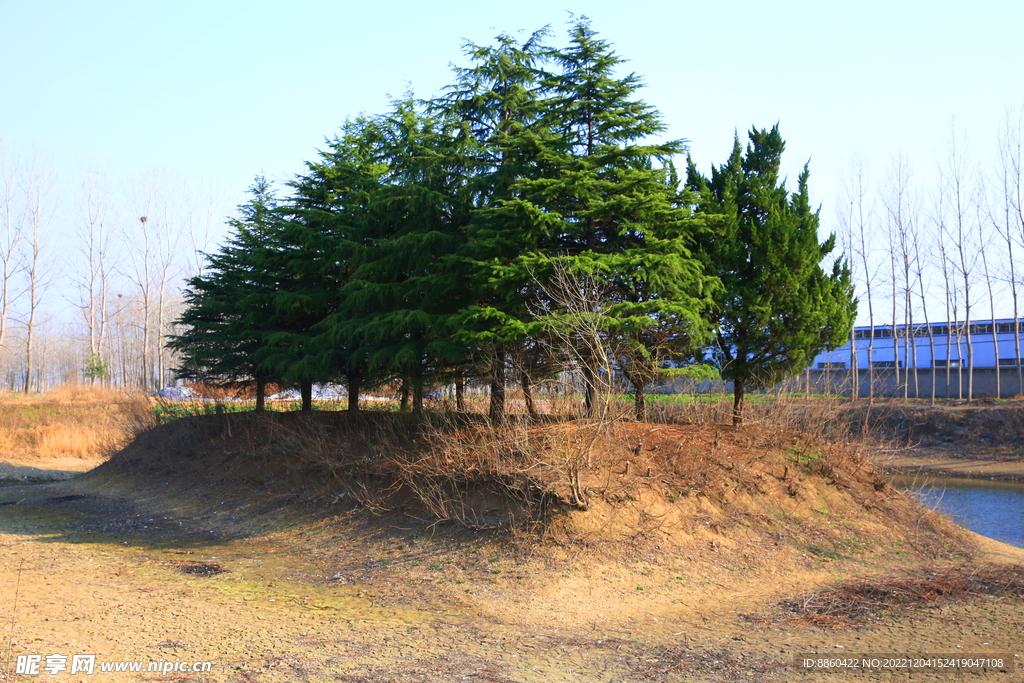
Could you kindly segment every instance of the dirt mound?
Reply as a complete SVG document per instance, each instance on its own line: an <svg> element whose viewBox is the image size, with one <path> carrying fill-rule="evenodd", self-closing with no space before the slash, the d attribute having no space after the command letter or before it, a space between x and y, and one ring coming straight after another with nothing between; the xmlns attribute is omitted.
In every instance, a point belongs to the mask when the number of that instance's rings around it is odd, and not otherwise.
<svg viewBox="0 0 1024 683"><path fill-rule="evenodd" d="M296 503L349 507L378 515L394 514L433 525L449 523L476 530L489 529L535 539L552 538L580 545L622 542L693 547L694 552L736 552L760 563L753 546L784 548L796 556L825 562L901 546L934 558L965 551L970 544L951 523L890 487L861 455L790 430L735 429L719 425L664 425L624 422L602 424L579 421L541 423L511 422L496 428L473 416L418 424L404 413L341 413L208 415L181 419L147 430L93 474L104 477L121 475L222 501L230 497L240 505Z"/></svg>

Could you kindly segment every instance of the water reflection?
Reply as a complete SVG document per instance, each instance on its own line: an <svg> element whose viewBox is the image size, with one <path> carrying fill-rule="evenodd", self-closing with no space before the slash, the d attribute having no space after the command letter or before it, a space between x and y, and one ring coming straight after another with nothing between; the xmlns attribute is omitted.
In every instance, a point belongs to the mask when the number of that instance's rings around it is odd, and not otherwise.
<svg viewBox="0 0 1024 683"><path fill-rule="evenodd" d="M901 476L890 479L895 486L912 490L923 499L925 505L938 509L950 516L959 524L981 535L1024 549L1024 484L972 479L920 477L914 478Z"/></svg>

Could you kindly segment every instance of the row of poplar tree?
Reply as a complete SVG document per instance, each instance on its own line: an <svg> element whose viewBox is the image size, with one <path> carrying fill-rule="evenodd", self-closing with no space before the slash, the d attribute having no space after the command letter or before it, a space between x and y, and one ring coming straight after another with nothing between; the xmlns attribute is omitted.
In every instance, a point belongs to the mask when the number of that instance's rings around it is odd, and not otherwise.
<svg viewBox="0 0 1024 683"><path fill-rule="evenodd" d="M551 49L546 28L522 42L504 34L491 46L466 46L470 66L456 69L454 82L438 99L397 101L387 114L351 119L279 200L264 179L256 180L225 244L209 256L207 272L188 281L181 333L169 342L182 358L178 376L191 380L254 383L259 411L268 382L299 386L307 410L315 382L337 381L348 387L350 409L358 409L360 389L398 378L420 411L425 388L442 382L455 385L459 397L466 381L490 383L490 418L504 416L506 386L515 382L526 390L563 369L575 334L571 300L583 298L588 323L634 390L638 418L644 418L644 391L670 368L711 361L735 385L737 422L741 417L744 386L775 381L800 371L815 352L844 342L855 310L849 273L839 258L823 270L835 239L818 240L818 215L808 204L806 168L791 195L778 178L783 142L777 129L752 131L745 151L736 140L732 156L706 179L690 162L682 184L671 161L686 150L683 141L650 142L666 130L656 109L634 97L642 84L638 75L616 76L621 60L584 20L571 25L567 48ZM599 354L582 339L576 349L589 411L594 409Z"/></svg>

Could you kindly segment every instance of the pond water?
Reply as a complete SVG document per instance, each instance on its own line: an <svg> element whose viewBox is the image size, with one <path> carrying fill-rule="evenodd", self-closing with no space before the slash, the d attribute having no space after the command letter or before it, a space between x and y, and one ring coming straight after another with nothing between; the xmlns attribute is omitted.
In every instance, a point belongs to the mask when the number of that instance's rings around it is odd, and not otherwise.
<svg viewBox="0 0 1024 683"><path fill-rule="evenodd" d="M959 524L979 534L1024 549L1024 484L985 480L953 478L924 478L894 477L890 480L897 487L911 490L921 497L925 505L935 508L950 516Z"/></svg>

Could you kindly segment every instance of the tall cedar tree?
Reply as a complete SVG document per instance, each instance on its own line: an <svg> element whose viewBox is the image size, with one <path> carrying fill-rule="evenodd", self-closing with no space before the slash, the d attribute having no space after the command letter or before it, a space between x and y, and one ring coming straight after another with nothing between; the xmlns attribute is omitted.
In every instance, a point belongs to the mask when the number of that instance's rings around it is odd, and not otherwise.
<svg viewBox="0 0 1024 683"><path fill-rule="evenodd" d="M821 265L835 248L835 234L818 243L819 213L810 210L807 184L809 172L806 165L799 177L798 190L790 196L778 178L784 143L776 125L769 131L752 128L745 156L737 136L727 163L713 170L709 181L689 161L687 186L698 195L698 212L706 215L709 229L700 239L699 253L709 271L716 274L724 287L724 296L710 318L718 332L714 354L722 377L734 382L733 425L742 425L745 388L772 385L798 374L820 350L840 346L849 334L856 310L849 268L842 259L834 259L830 274Z"/></svg>
<svg viewBox="0 0 1024 683"><path fill-rule="evenodd" d="M459 164L463 155L451 148L461 144L456 128L442 119L421 114L413 101L400 101L388 116L366 117L347 123L343 134L296 185L296 203L306 206L304 243L311 247L310 259L319 259L322 275L330 271L336 298L330 311L315 326L314 344L322 371L338 367L348 383L350 410L358 409L358 390L363 382L401 376L404 391L412 387L414 412L421 412L425 382L464 359L465 347L450 340L448 318L466 302L465 287L459 280L453 255L464 242L468 214L467 195L460 191L466 174Z"/></svg>
<svg viewBox="0 0 1024 683"><path fill-rule="evenodd" d="M376 245L374 230L373 206L381 187L381 177L387 168L376 160L372 148L372 136L366 132L374 127L373 120L363 117L345 123L342 136L336 136L317 161L307 163L307 173L292 182L294 193L289 203L292 219L291 232L310 268L326 283L330 283L333 300L325 303L323 319L314 324L307 362L316 375L342 377L348 391L348 410L358 412L360 391L366 386L381 378L370 370L371 351L359 324L370 312L360 296L354 272L371 257Z"/></svg>
<svg viewBox="0 0 1024 683"><path fill-rule="evenodd" d="M466 226L470 212L469 197L462 189L466 174L463 165L465 143L450 118L427 116L417 111L414 101L398 102L390 115L373 120L373 156L383 169L380 187L371 199L373 240L343 293L348 307L355 306L363 313L352 318L367 345L371 369L403 378L412 387L414 412L421 412L425 382L467 357L465 346L450 339L450 319L469 302L455 255L466 241Z"/></svg>
<svg viewBox="0 0 1024 683"><path fill-rule="evenodd" d="M312 410L312 388L314 383L333 380L338 373L336 368L325 365L319 352L317 325L337 307L339 298L338 273L327 260L329 252L322 241L310 240L311 226L321 220L322 216L301 201L283 203L276 212L280 218L270 238L273 247L266 250L258 266L268 273L277 286L268 311L272 332L265 337L267 344L256 354L260 363L280 376L285 383L300 386L301 410L306 413Z"/></svg>
<svg viewBox="0 0 1024 683"><path fill-rule="evenodd" d="M558 301L536 301L540 294L532 282L544 285L559 271L602 283L601 325L608 340L621 341L620 365L634 385L637 417L644 418L644 389L659 361L655 359L667 345L689 350L709 339L702 312L710 303L713 279L704 277L700 263L690 255L689 209L676 202L676 191L666 181L666 161L686 147L682 141L643 145L643 139L666 130L656 109L633 97L643 85L636 73L617 79L613 71L623 62L584 20L571 26L569 48L550 54L561 71L546 76L542 86L547 96L532 135L522 137L516 151L531 162L513 186L511 196L483 213L483 219L501 227L503 236L519 246L515 257L493 263L491 287L507 300L534 301L534 310L554 310L553 316L532 318L529 309L518 308L519 318L509 320L508 327L538 338L547 326L559 324ZM595 414L597 359L581 346L587 415Z"/></svg>
<svg viewBox="0 0 1024 683"><path fill-rule="evenodd" d="M264 261L274 232L276 202L269 185L263 177L257 177L249 192L252 198L238 209L240 217L228 220L233 233L217 253L205 256L209 264L204 275L191 278L187 284L184 296L186 307L176 324L184 329L182 333L170 338L167 345L178 353L181 362L175 372L179 379L233 385L254 383L256 392L256 411L264 410L265 386L277 376L258 360L259 353L265 347L267 335L274 331L267 316L277 285L259 264Z"/></svg>
<svg viewBox="0 0 1024 683"><path fill-rule="evenodd" d="M498 36L495 46L466 45L465 51L473 63L468 68L456 68L456 81L445 96L432 103L434 110L461 122L463 164L467 175L463 188L474 211L467 227L467 239L457 263L460 278L469 287L470 299L467 306L451 320L453 338L463 343L476 358L487 359L490 371L490 418L495 421L504 417L507 355L511 351L522 350L527 335L519 321L527 314L523 298L493 288L490 284L494 264L507 262L519 255L523 247L520 232L501 221L495 221L488 211L512 197L517 179L530 172L532 158L522 153L524 142L533 135L540 115L540 65L547 51L542 43L549 32L543 28L521 43L507 35Z"/></svg>

